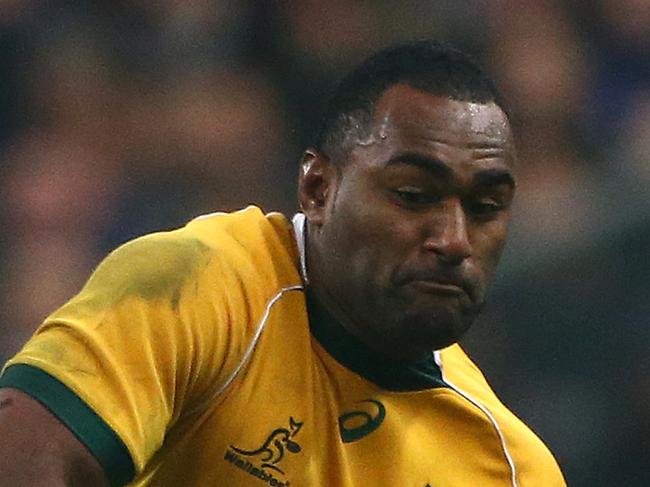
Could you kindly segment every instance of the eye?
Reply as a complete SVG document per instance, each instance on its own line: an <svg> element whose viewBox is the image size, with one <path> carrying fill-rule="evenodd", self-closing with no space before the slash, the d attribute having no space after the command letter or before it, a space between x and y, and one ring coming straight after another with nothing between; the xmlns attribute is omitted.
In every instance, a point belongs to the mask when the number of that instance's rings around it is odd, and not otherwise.
<svg viewBox="0 0 650 487"><path fill-rule="evenodd" d="M474 216L487 219L496 217L498 213L507 208L507 205L493 198L486 198L484 199L480 199L470 203L468 209Z"/></svg>
<svg viewBox="0 0 650 487"><path fill-rule="evenodd" d="M402 205L411 207L422 206L434 203L438 201L438 198L434 195L426 191L419 187L413 186L404 186L392 191Z"/></svg>

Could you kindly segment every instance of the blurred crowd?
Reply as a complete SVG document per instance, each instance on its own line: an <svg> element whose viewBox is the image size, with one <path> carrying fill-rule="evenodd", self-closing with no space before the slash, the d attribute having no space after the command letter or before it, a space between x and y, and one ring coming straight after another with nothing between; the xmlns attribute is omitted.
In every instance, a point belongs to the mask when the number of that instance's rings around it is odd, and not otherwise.
<svg viewBox="0 0 650 487"><path fill-rule="evenodd" d="M74 1L2 0L0 10L0 365L18 348L47 314L75 293L101 257L121 243L143 233L177 227L200 213L235 209L251 203L290 214L296 209L294 188L301 149L310 142L329 91L340 76L371 52L398 41L422 38L444 39L473 54L496 80L511 108L519 148L518 193L511 238L490 304L465 343L503 399L551 445L572 487L641 487L650 485L650 284L650 160L650 3L646 0L451 0L315 1L78 0Z"/></svg>

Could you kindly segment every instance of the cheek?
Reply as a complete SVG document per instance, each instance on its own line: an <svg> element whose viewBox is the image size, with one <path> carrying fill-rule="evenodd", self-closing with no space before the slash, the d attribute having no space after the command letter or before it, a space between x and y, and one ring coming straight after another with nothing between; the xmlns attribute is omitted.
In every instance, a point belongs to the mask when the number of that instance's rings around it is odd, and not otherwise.
<svg viewBox="0 0 650 487"><path fill-rule="evenodd" d="M376 179L364 174L349 173L342 181L331 208L332 237L337 240L331 243L336 246L337 262L342 273L354 274L365 279L370 286L387 287L394 272L410 255L417 246L418 236L418 222L406 215L403 210L396 206Z"/></svg>
<svg viewBox="0 0 650 487"><path fill-rule="evenodd" d="M496 268L503 250L506 241L507 233L507 218L502 221L495 221L475 232L473 244L475 256L484 274L488 277L492 275Z"/></svg>
<svg viewBox="0 0 650 487"><path fill-rule="evenodd" d="M388 278L393 269L401 262L400 256L406 252L409 247L408 242L409 227L405 219L398 214L393 207L385 203L360 199L355 201L340 201L335 212L333 237L337 240L332 243L336 246L339 259L346 265L345 269L354 269L363 268L364 273L375 275L375 279L382 281Z"/></svg>

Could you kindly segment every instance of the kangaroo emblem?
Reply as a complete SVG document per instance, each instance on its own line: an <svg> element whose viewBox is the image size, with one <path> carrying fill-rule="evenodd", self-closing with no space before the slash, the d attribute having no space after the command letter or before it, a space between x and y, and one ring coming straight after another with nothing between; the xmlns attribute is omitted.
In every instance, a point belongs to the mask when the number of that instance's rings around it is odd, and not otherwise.
<svg viewBox="0 0 650 487"><path fill-rule="evenodd" d="M294 454L301 451L301 446L292 439L300 430L303 424L290 417L289 422L289 428L278 428L272 431L260 448L252 450L244 450L231 445L231 449L243 456L255 456L260 455L261 467L273 469L283 474L285 472L276 465L283 459L285 453L285 449Z"/></svg>

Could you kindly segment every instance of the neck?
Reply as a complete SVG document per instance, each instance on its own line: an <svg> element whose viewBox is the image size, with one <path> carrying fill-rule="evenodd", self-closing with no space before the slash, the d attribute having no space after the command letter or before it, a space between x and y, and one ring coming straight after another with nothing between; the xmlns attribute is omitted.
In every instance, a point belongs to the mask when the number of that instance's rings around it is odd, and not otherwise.
<svg viewBox="0 0 650 487"><path fill-rule="evenodd" d="M339 324L315 298L312 292L308 289L306 294L310 328L312 335L330 356L343 366L369 381L389 391L407 392L446 386L442 377L441 371L434 356L430 354L421 361L417 362L399 360L374 351L346 331L344 327Z"/></svg>

